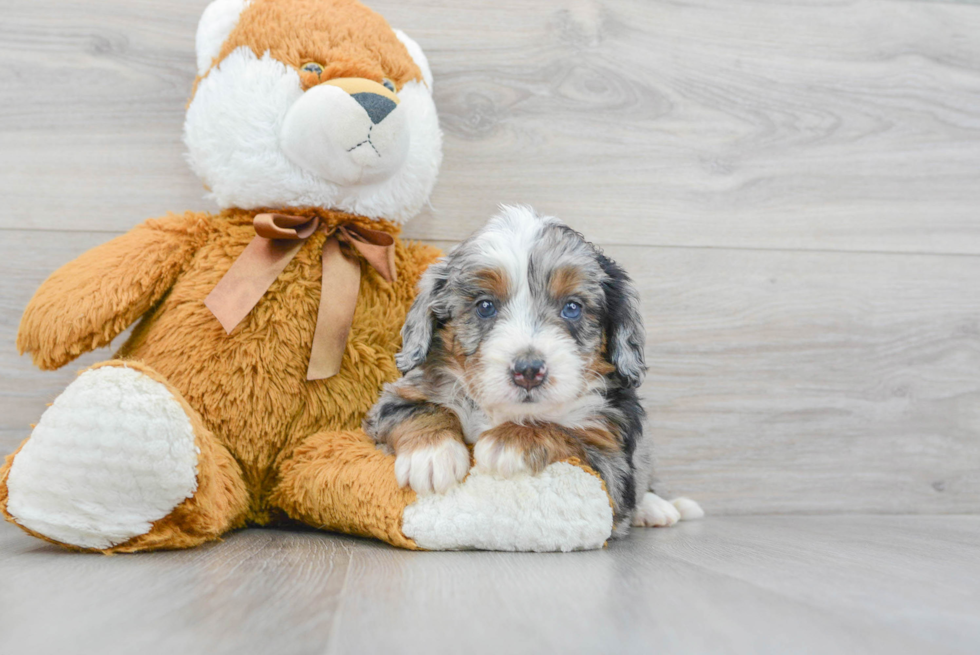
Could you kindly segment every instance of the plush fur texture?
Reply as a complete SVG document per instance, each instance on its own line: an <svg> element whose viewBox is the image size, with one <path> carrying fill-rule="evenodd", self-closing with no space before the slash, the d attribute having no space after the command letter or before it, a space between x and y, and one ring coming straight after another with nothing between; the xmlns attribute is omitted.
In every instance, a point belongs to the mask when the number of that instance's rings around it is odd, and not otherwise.
<svg viewBox="0 0 980 655"><path fill-rule="evenodd" d="M331 379L306 382L305 372L320 296L320 250L325 235L319 233L309 240L248 317L232 334L227 336L202 301L255 234L250 225L255 212L228 210L218 215L190 214L154 220L93 250L60 269L42 286L25 311L17 344L43 368L57 368L82 353L109 342L142 311L146 314L117 355L130 366L139 361L169 386L202 424L197 439L214 440L213 449L226 450L235 466L225 468L223 485L234 492L216 508L211 538L232 526L254 523L265 524L287 513L300 520L326 511L321 504L340 493L325 487L301 489L296 478L283 483L283 469L297 470L296 457L316 458L317 448L332 454L340 447L323 433L342 433L357 428L382 384L398 377L393 357L400 343L399 332L421 272L439 255L437 249L396 241L397 282L389 284L363 262L360 294L341 372ZM332 523L318 520L317 525L367 534L391 532L391 521L361 527L355 513L344 515L354 523ZM309 207L304 215L318 214L328 226L352 220L352 216ZM174 542L143 542L148 548L193 545L182 538ZM397 232L393 225L371 220L371 227ZM311 484L323 484L325 472L303 480ZM397 514L410 498L390 512Z"/></svg>
<svg viewBox="0 0 980 655"><path fill-rule="evenodd" d="M191 164L219 206L244 208L321 206L401 224L419 212L433 189L441 160L441 132L431 94L431 73L420 47L405 34L392 30L381 16L353 0L256 0L247 4L236 0L221 0L207 9L198 30L199 68L205 68L197 80L185 123L184 138ZM364 96L349 94L329 83L338 78L357 78L380 86L387 83L397 92L397 108L374 124L355 100ZM311 65L318 73L303 69Z"/></svg>
<svg viewBox="0 0 980 655"><path fill-rule="evenodd" d="M45 414L11 468L7 482L9 499L6 510L25 526L72 544L103 549L149 531L152 523L165 517L176 506L197 492L197 451L195 430L187 413L166 386L131 368L107 366L84 372L55 402ZM53 481L74 491L70 494L47 492ZM74 451L78 456L65 459L64 452Z"/></svg>
<svg viewBox="0 0 980 655"><path fill-rule="evenodd" d="M192 163L227 209L218 214L187 213L151 220L64 265L42 285L24 312L16 343L43 369L55 369L112 339L140 319L115 359L83 374L43 416L33 436L0 469L0 511L27 531L71 547L115 552L193 546L239 526L289 518L415 547L400 531L401 513L415 496L398 489L392 463L357 429L381 386L399 375L394 362L402 325L420 275L440 252L424 245L395 241L396 280L390 284L362 260L359 296L340 374L310 383L305 375L321 294L329 294L329 282L321 280L322 231L311 237L242 323L229 336L202 302L253 238L252 218L263 210L319 217L326 231L349 221L398 235L398 223L413 215L427 199L439 165L441 138L430 93L431 74L418 46L354 0L219 0L206 9L197 34L199 80L189 108L185 135ZM377 131L396 115L394 127L411 132L409 154L370 183L337 183L296 165L282 151L279 132L293 105L326 84L342 114ZM309 135L310 142L343 134L344 125L327 125ZM358 261L358 253L344 245L344 255Z"/></svg>
<svg viewBox="0 0 980 655"><path fill-rule="evenodd" d="M600 477L585 470L574 461L554 463L538 475L518 477L503 484L492 475L475 471L468 476L463 484L454 487L445 494L431 494L422 496L404 511L403 532L421 547L429 549L481 549L550 552L601 548L609 538L614 515Z"/></svg>

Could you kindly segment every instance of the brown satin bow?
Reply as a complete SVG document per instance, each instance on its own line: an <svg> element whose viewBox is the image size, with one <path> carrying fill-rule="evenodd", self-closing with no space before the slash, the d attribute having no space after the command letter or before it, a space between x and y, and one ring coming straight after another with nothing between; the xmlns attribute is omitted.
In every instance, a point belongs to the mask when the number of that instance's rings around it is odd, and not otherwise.
<svg viewBox="0 0 980 655"><path fill-rule="evenodd" d="M322 250L322 272L321 295L307 374L307 380L328 379L339 372L349 331L351 326L359 290L360 263L342 254L339 241L343 241L354 247L379 274L390 283L396 280L394 237L387 233L366 228L355 223L345 223L329 233ZM228 334L246 317L310 236L319 230L326 230L319 218L267 213L255 215L253 222L256 235L204 301Z"/></svg>

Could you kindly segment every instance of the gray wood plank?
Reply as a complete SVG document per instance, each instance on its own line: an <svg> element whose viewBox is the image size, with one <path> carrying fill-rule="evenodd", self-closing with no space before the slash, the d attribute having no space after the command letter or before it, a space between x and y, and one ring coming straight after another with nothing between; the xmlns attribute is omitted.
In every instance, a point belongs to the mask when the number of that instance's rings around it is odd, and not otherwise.
<svg viewBox="0 0 980 655"><path fill-rule="evenodd" d="M648 336L649 377L642 391L650 415L649 428L657 444L658 490L697 497L710 513L976 513L980 507L980 313L980 258L973 257L630 247L611 247L606 250L632 273L640 287ZM8 231L0 245L0 277L10 280L0 301L0 427L10 448L28 435L30 426L83 365L109 357L107 348L53 373L35 370L27 357L16 357L13 345L20 313L36 286L53 269L76 254L112 236L104 233L47 234L42 242L37 231Z"/></svg>
<svg viewBox="0 0 980 655"><path fill-rule="evenodd" d="M109 557L71 554L35 540L8 524L0 525L0 573L5 593L0 596L0 651L39 653L239 653L542 653L930 653L976 652L980 642L980 516L905 517L867 516L835 517L715 517L666 529L640 530L600 551L553 555L498 553L412 553L372 542L321 533L247 529L222 542L191 551Z"/></svg>
<svg viewBox="0 0 980 655"><path fill-rule="evenodd" d="M648 335L647 359L651 370L643 390L658 451L659 472L668 489L695 496L716 511L746 513L789 512L977 512L980 507L980 313L980 259L969 257L634 248L607 248L608 252L639 280Z"/></svg>
<svg viewBox="0 0 980 655"><path fill-rule="evenodd" d="M793 599L816 609L825 609L866 622L881 624L912 637L967 650L975 648L980 636L980 572L976 564L980 555L980 542L976 535L980 517L919 516L913 524L879 516L856 516L841 520L831 517L815 517L787 522L780 518L754 517L739 521L735 530L729 522L720 530L696 528L670 536L657 544L665 554Z"/></svg>
<svg viewBox="0 0 980 655"><path fill-rule="evenodd" d="M29 355L19 356L16 349L16 335L22 313L37 288L56 269L87 250L112 238L113 233L85 232L59 233L35 231L5 231L0 234L0 276L5 280L0 297L0 399L0 431L7 431L9 440L18 443L29 434L29 426L37 421L46 406L87 366L110 358L114 350L110 346L85 355L56 372L43 372L33 367ZM125 334L115 339L115 344L122 344Z"/></svg>
<svg viewBox="0 0 980 655"><path fill-rule="evenodd" d="M604 551L559 555L460 553L437 556L396 552L381 546L360 548L354 553L338 626L329 652L429 652L433 644L451 643L455 652L562 653L736 653L967 652L976 647L980 634L976 545L950 545L941 534L944 530L976 539L979 519L921 520L871 517L811 518L741 517L734 519L712 519L667 530L641 530ZM888 551L885 532L920 535L932 546L932 553ZM832 537L842 532L851 536L834 545ZM386 630L369 629L382 622Z"/></svg>
<svg viewBox="0 0 980 655"><path fill-rule="evenodd" d="M980 7L973 4L818 0L803 3L613 0L604 3L567 0L456 2L450 12L441 0L406 3L378 0L370 4L416 37L428 51L436 74L436 98L447 137L445 166L430 209L413 222L409 233L425 239L458 239L478 225L499 201L530 202L598 235L602 243L923 252L980 253L976 207L980 205L980 57ZM0 40L0 192L6 201L0 227L30 226L50 230L124 230L144 217L204 206L200 185L181 160L180 125L193 74L192 34L204 1L76 3L48 0L23 3L4 0Z"/></svg>
<svg viewBox="0 0 980 655"><path fill-rule="evenodd" d="M349 543L312 532L283 532L256 530L190 551L107 557L99 555L72 554L23 534L12 525L0 526L0 578L4 579L0 603L0 652L37 654L220 653L321 653L333 628L333 616L342 593L351 554Z"/></svg>

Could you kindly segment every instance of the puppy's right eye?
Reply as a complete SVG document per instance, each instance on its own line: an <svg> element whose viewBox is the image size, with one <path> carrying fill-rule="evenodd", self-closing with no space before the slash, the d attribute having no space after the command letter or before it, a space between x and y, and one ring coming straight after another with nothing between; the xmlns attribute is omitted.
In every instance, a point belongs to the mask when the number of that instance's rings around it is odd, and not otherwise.
<svg viewBox="0 0 980 655"><path fill-rule="evenodd" d="M319 64L314 62L310 62L305 64L301 67L301 71L313 73L317 75L321 74L324 68Z"/></svg>
<svg viewBox="0 0 980 655"><path fill-rule="evenodd" d="M496 315L497 309L494 303L488 300L482 300L477 303L476 310L479 317L486 319L491 318Z"/></svg>

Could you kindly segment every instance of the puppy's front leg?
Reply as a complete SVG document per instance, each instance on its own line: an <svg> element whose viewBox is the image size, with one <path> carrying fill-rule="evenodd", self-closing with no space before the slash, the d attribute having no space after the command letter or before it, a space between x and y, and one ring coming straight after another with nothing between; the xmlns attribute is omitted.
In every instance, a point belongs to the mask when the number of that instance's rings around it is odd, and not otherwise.
<svg viewBox="0 0 980 655"><path fill-rule="evenodd" d="M367 415L364 426L367 433L380 443L386 446L396 455L395 470L397 481L401 487L409 486L418 493L442 493L464 479L470 468L470 454L464 442L460 420L452 411L428 401L413 384L410 376L386 386L380 400Z"/></svg>
<svg viewBox="0 0 980 655"><path fill-rule="evenodd" d="M585 451L578 439L566 429L551 424L531 425L522 425L508 422L497 426L481 434L474 449L474 455L478 470L507 477L524 472L534 474L538 473L552 463L575 457L586 461Z"/></svg>

